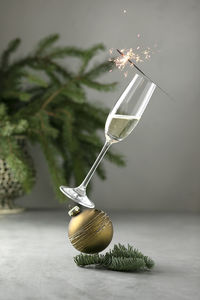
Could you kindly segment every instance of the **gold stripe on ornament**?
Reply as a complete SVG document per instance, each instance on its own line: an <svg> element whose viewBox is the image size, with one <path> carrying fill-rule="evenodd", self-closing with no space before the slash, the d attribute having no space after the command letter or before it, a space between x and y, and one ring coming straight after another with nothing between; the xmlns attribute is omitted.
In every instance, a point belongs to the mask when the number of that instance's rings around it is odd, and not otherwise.
<svg viewBox="0 0 200 300"><path fill-rule="evenodd" d="M95 234L108 224L110 221L106 215L104 214L99 215L95 216L90 222L81 228L82 229L78 231L71 236L70 237L70 241L74 243L76 243L76 241L74 240L78 239L85 238L85 234L86 236L90 230L91 232L91 233Z"/></svg>
<svg viewBox="0 0 200 300"><path fill-rule="evenodd" d="M102 223L103 219L108 218L107 215L106 216L104 212L98 212L98 214L94 217L86 224L79 230L74 233L71 237L73 239L74 237L75 239L77 235L78 237L85 232L91 229L92 227L92 231L94 231L95 225L95 223L97 227L98 223ZM97 218L97 222L96 220ZM101 216L102 215L104 216Z"/></svg>
<svg viewBox="0 0 200 300"><path fill-rule="evenodd" d="M74 246L76 248L80 250L81 251L85 249L89 244L90 243L92 238L95 237L107 226L108 228L112 226L112 224L108 216L103 212L99 212L97 215L84 226L78 231L73 234L74 235L69 236L70 241Z"/></svg>

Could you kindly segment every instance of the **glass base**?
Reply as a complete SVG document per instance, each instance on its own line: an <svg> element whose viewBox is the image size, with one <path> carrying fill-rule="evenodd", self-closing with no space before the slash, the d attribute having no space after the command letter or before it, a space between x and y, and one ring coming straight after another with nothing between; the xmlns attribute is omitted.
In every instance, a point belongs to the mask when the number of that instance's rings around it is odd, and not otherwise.
<svg viewBox="0 0 200 300"><path fill-rule="evenodd" d="M94 208L95 206L93 202L89 200L89 199L86 194L85 191L80 189L79 187L75 188L71 188L64 186L60 186L60 189L64 194L75 202L86 207L90 208Z"/></svg>

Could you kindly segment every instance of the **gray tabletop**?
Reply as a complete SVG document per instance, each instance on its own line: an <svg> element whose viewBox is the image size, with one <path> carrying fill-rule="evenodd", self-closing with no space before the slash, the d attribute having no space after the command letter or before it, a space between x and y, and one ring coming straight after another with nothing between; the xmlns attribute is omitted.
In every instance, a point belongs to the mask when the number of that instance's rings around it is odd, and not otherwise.
<svg viewBox="0 0 200 300"><path fill-rule="evenodd" d="M66 212L60 211L28 211L18 215L0 216L0 300L11 300L18 299L22 300L45 299L55 300L60 299L92 299L126 299L155 300L159 299L166 300L195 300L200 299L200 245L199 234L200 222L199 215L189 214L136 214L124 213L120 214L110 213L114 228L114 235L113 240L108 249L115 243L130 243L155 260L156 266L152 271L143 273L127 273L77 267L73 261L73 256L79 253L71 245L67 238L67 225L70 219Z"/></svg>

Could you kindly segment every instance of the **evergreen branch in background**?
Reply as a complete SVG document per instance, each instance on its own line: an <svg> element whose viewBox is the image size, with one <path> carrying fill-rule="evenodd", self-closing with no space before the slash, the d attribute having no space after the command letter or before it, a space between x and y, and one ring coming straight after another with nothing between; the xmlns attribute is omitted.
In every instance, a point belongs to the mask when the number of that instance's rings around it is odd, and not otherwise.
<svg viewBox="0 0 200 300"><path fill-rule="evenodd" d="M40 56L42 54L52 46L52 44L54 44L57 40L58 42L59 36L59 34L52 34L48 36L42 39L41 39L36 48L36 50L35 54L38 56Z"/></svg>
<svg viewBox="0 0 200 300"><path fill-rule="evenodd" d="M96 65L85 74L86 76L86 78L90 79L94 79L101 75L110 70L114 67L114 62L112 61L108 61L104 62L100 64Z"/></svg>
<svg viewBox="0 0 200 300"><path fill-rule="evenodd" d="M104 84L94 81L91 80L87 78L83 78L81 81L81 83L85 85L90 88L100 91L111 91L115 88L117 83L116 82L109 84Z"/></svg>
<svg viewBox="0 0 200 300"><path fill-rule="evenodd" d="M84 72L88 65L90 60L96 55L99 50L105 50L105 46L102 44L98 44L94 46L86 51L85 50L85 55L83 61L80 71L80 74L84 73Z"/></svg>
<svg viewBox="0 0 200 300"><path fill-rule="evenodd" d="M62 168L60 167L59 160L59 155L57 152L57 151L56 147L54 147L50 140L43 134L42 135L40 139L40 144L47 161L51 177L53 184L55 194L58 199L62 202L62 201L66 201L65 196L61 194L60 193L58 188L60 184L60 182L66 182L66 180L64 176Z"/></svg>
<svg viewBox="0 0 200 300"><path fill-rule="evenodd" d="M0 144L3 145L0 150L0 158L8 161L9 166L15 175L19 176L20 182L26 186L26 191L30 190L32 177L29 168L17 142L17 137L40 145L46 159L54 188L57 198L63 201L67 199L58 189L59 185L79 184L87 173L99 153L104 142L99 134L99 130L104 130L105 123L108 112L107 108L88 100L87 88L105 92L112 91L116 86L116 82L106 83L102 82L97 79L113 67L113 63L109 61L104 61L94 65L92 63L98 52L106 50L103 44L97 44L87 50L76 47L58 45L59 34L51 34L41 40L32 52L21 58L12 57L20 44L20 39L15 39L9 43L8 48L1 54L0 75ZM125 164L123 158L110 150L105 158L121 167ZM78 69L73 71L65 65L65 58L76 58L79 63ZM106 179L106 173L102 164L97 170L97 175L102 179ZM31 181L27 182L28 173Z"/></svg>
<svg viewBox="0 0 200 300"><path fill-rule="evenodd" d="M13 40L8 44L8 45L7 49L2 53L1 60L1 68L4 69L8 66L9 62L10 55L15 51L16 51L19 46L21 42L22 41L18 38L17 38Z"/></svg>
<svg viewBox="0 0 200 300"><path fill-rule="evenodd" d="M114 248L105 254L106 255L100 254L94 254L90 255L86 254L81 254L74 257L74 260L77 265L81 267L92 265L115 271L134 272L147 271L153 268L155 264L153 260L147 256L144 256L141 252L129 245L129 243L127 247L119 243L118 245L114 245Z"/></svg>
<svg viewBox="0 0 200 300"><path fill-rule="evenodd" d="M123 155L120 155L116 153L113 151L109 151L106 156L105 158L111 162L112 163L114 163L119 166L125 166L125 159Z"/></svg>
<svg viewBox="0 0 200 300"><path fill-rule="evenodd" d="M28 81L33 84L35 84L41 87L46 88L47 88L48 84L47 83L44 79L37 75L33 74L27 74L27 81Z"/></svg>
<svg viewBox="0 0 200 300"><path fill-rule="evenodd" d="M73 57L77 57L82 59L85 55L85 53L82 49L74 47L55 47L48 53L48 57L51 59L64 58L67 56Z"/></svg>

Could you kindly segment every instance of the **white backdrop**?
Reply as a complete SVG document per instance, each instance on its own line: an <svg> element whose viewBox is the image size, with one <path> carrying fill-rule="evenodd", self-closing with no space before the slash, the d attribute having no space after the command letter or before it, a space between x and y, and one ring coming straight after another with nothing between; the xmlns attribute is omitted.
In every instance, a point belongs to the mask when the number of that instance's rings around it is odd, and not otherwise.
<svg viewBox="0 0 200 300"><path fill-rule="evenodd" d="M137 43L137 34L141 33L141 42L145 45L151 46L156 42L160 51L155 54L150 61L140 66L175 98L175 102L170 101L160 91L156 92L140 123L133 134L123 142L112 147L123 153L126 158L127 164L126 168L119 168L110 164L106 163L107 175L107 181L101 182L95 177L92 197L97 207L104 209L143 211L188 211L195 212L200 210L200 162L199 158L200 150L200 123L199 119L200 105L200 86L199 82L200 70L199 56L200 46L199 30L200 26L200 0L131 0L127 1L115 0L33 0L0 0L0 50L4 49L9 40L18 36L22 38L23 42L19 55L32 49L38 39L48 34L57 32L61 34L61 43L83 47L88 47L96 43L102 42L109 48L125 48L134 47ZM28 207L54 207L58 205L54 198L46 166L42 154L36 149L32 150L37 165L38 175L38 182L32 194L21 199L20 203ZM90 93L90 98L101 101L111 108L126 82L123 78L123 74L119 72L111 73L103 80L113 80L117 79L120 83L117 90L113 93L105 94ZM127 13L122 13L125 8Z"/></svg>

